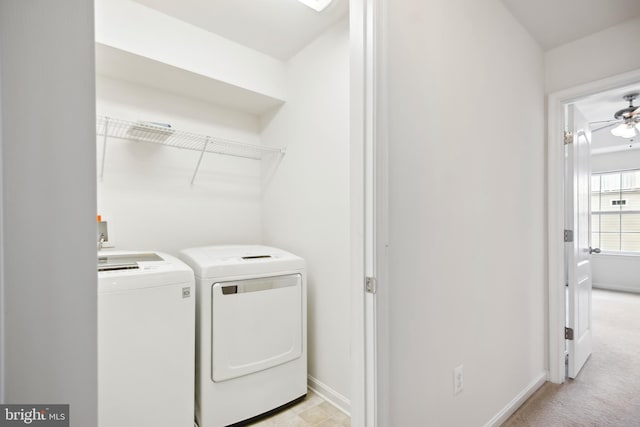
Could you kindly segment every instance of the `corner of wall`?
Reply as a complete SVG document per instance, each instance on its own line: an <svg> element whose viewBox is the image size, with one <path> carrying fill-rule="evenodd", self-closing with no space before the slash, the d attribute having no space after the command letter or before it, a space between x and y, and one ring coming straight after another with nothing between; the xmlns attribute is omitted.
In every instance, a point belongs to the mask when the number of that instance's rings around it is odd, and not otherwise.
<svg viewBox="0 0 640 427"><path fill-rule="evenodd" d="M11 191L4 192L0 181L0 252L3 329L1 338L3 363L3 399L14 403L47 402L69 403L72 408L72 424L91 426L97 422L96 272L95 259L95 150L86 142L95 139L95 114L93 2L73 0L65 2L0 2L1 105L2 179L12 184ZM45 239L40 231L44 214L49 225ZM26 272L36 258L39 266Z"/></svg>
<svg viewBox="0 0 640 427"><path fill-rule="evenodd" d="M0 403L5 402L4 391L5 386L4 381L5 377L5 347L4 343L5 331L4 306L4 253L4 229L3 220L4 202L3 163L3 128L2 99L2 52L0 47Z"/></svg>
<svg viewBox="0 0 640 427"><path fill-rule="evenodd" d="M490 420L485 425L485 427L494 427L501 426L512 415L516 412L518 408L524 404L539 388L543 386L547 379L548 375L545 371L544 373L542 373L528 385L511 401L499 412Z"/></svg>
<svg viewBox="0 0 640 427"><path fill-rule="evenodd" d="M350 274L349 145L349 33L343 28L344 22L340 22L309 44L287 63L289 97L286 104L273 114L262 116L262 142L267 145L287 147L287 152L263 194L263 244L280 247L307 259L309 292L308 343L309 372L316 380L312 384L326 384L329 388L320 387L330 399L329 387L340 395L350 397L350 329L346 326L351 320L349 299L340 297L347 294L350 284Z"/></svg>
<svg viewBox="0 0 640 427"><path fill-rule="evenodd" d="M351 413L351 401L346 397L329 386L310 375L308 375L308 388L313 391L325 400L349 416Z"/></svg>

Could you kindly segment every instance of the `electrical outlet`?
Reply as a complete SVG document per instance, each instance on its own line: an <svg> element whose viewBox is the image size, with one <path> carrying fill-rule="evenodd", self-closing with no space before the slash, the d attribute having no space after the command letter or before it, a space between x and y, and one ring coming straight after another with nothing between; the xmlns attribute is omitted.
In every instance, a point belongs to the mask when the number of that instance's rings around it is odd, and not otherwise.
<svg viewBox="0 0 640 427"><path fill-rule="evenodd" d="M463 389L464 385L463 378L463 365L460 365L454 369L454 395L456 395L460 393Z"/></svg>

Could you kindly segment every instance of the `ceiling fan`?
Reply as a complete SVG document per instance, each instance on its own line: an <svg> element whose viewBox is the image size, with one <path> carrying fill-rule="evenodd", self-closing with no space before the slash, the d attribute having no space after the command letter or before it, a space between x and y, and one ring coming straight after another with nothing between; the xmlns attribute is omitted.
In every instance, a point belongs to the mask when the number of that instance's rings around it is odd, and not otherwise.
<svg viewBox="0 0 640 427"><path fill-rule="evenodd" d="M610 130L613 135L625 138L631 138L635 137L637 132L640 132L640 106L633 106L633 102L640 94L638 93L632 93L624 95L623 99L629 102L629 106L617 111L614 115L614 120L601 121L597 122L592 122L592 124L603 123L610 123L592 131L596 132L613 126L617 126Z"/></svg>

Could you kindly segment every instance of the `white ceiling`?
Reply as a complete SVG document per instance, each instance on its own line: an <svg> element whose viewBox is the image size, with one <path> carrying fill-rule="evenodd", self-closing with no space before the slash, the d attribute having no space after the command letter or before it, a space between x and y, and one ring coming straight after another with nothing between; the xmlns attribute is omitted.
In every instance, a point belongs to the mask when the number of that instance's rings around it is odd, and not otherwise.
<svg viewBox="0 0 640 427"><path fill-rule="evenodd" d="M323 11L319 13L295 0L174 0L134 0L139 3L279 59L289 59L326 29L348 14L349 0L335 0ZM540 44L545 51L640 16L640 0L500 0Z"/></svg>
<svg viewBox="0 0 640 427"><path fill-rule="evenodd" d="M133 0L141 4L281 60L288 60L329 27L348 15L348 0L334 0L324 11L319 13L295 0L173 0ZM506 7L546 51L634 18L640 17L640 0L501 0ZM610 120L616 111L628 105L622 98L625 93L640 92L640 82L636 85L620 88L585 98L576 103L590 121ZM609 137L607 129L594 134L594 149L607 149L614 145L628 145L628 141L618 137ZM631 41L632 47L638 41Z"/></svg>
<svg viewBox="0 0 640 427"><path fill-rule="evenodd" d="M281 60L289 59L329 27L348 15L348 0L334 0L323 12L318 12L295 0L134 0L139 3L176 18Z"/></svg>
<svg viewBox="0 0 640 427"><path fill-rule="evenodd" d="M289 59L325 30L348 14L348 0L335 0L323 11L319 13L295 0L174 0L134 0L139 3L246 46L282 60ZM536 39L545 51L634 18L640 17L640 0L500 0L508 9Z"/></svg>
<svg viewBox="0 0 640 427"><path fill-rule="evenodd" d="M500 0L507 8L522 24L539 43L545 51L605 29L623 22L640 16L640 0Z"/></svg>

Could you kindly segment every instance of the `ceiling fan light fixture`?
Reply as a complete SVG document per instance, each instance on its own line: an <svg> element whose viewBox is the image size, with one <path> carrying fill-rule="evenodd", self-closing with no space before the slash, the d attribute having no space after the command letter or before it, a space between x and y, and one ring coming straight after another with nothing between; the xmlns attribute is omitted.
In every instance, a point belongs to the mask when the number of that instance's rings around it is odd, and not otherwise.
<svg viewBox="0 0 640 427"><path fill-rule="evenodd" d="M297 0L301 3L319 12L323 11L332 1L333 0Z"/></svg>
<svg viewBox="0 0 640 427"><path fill-rule="evenodd" d="M633 124L622 123L611 130L611 133L615 136L617 136L625 138L632 138L635 136L636 132L635 128Z"/></svg>

